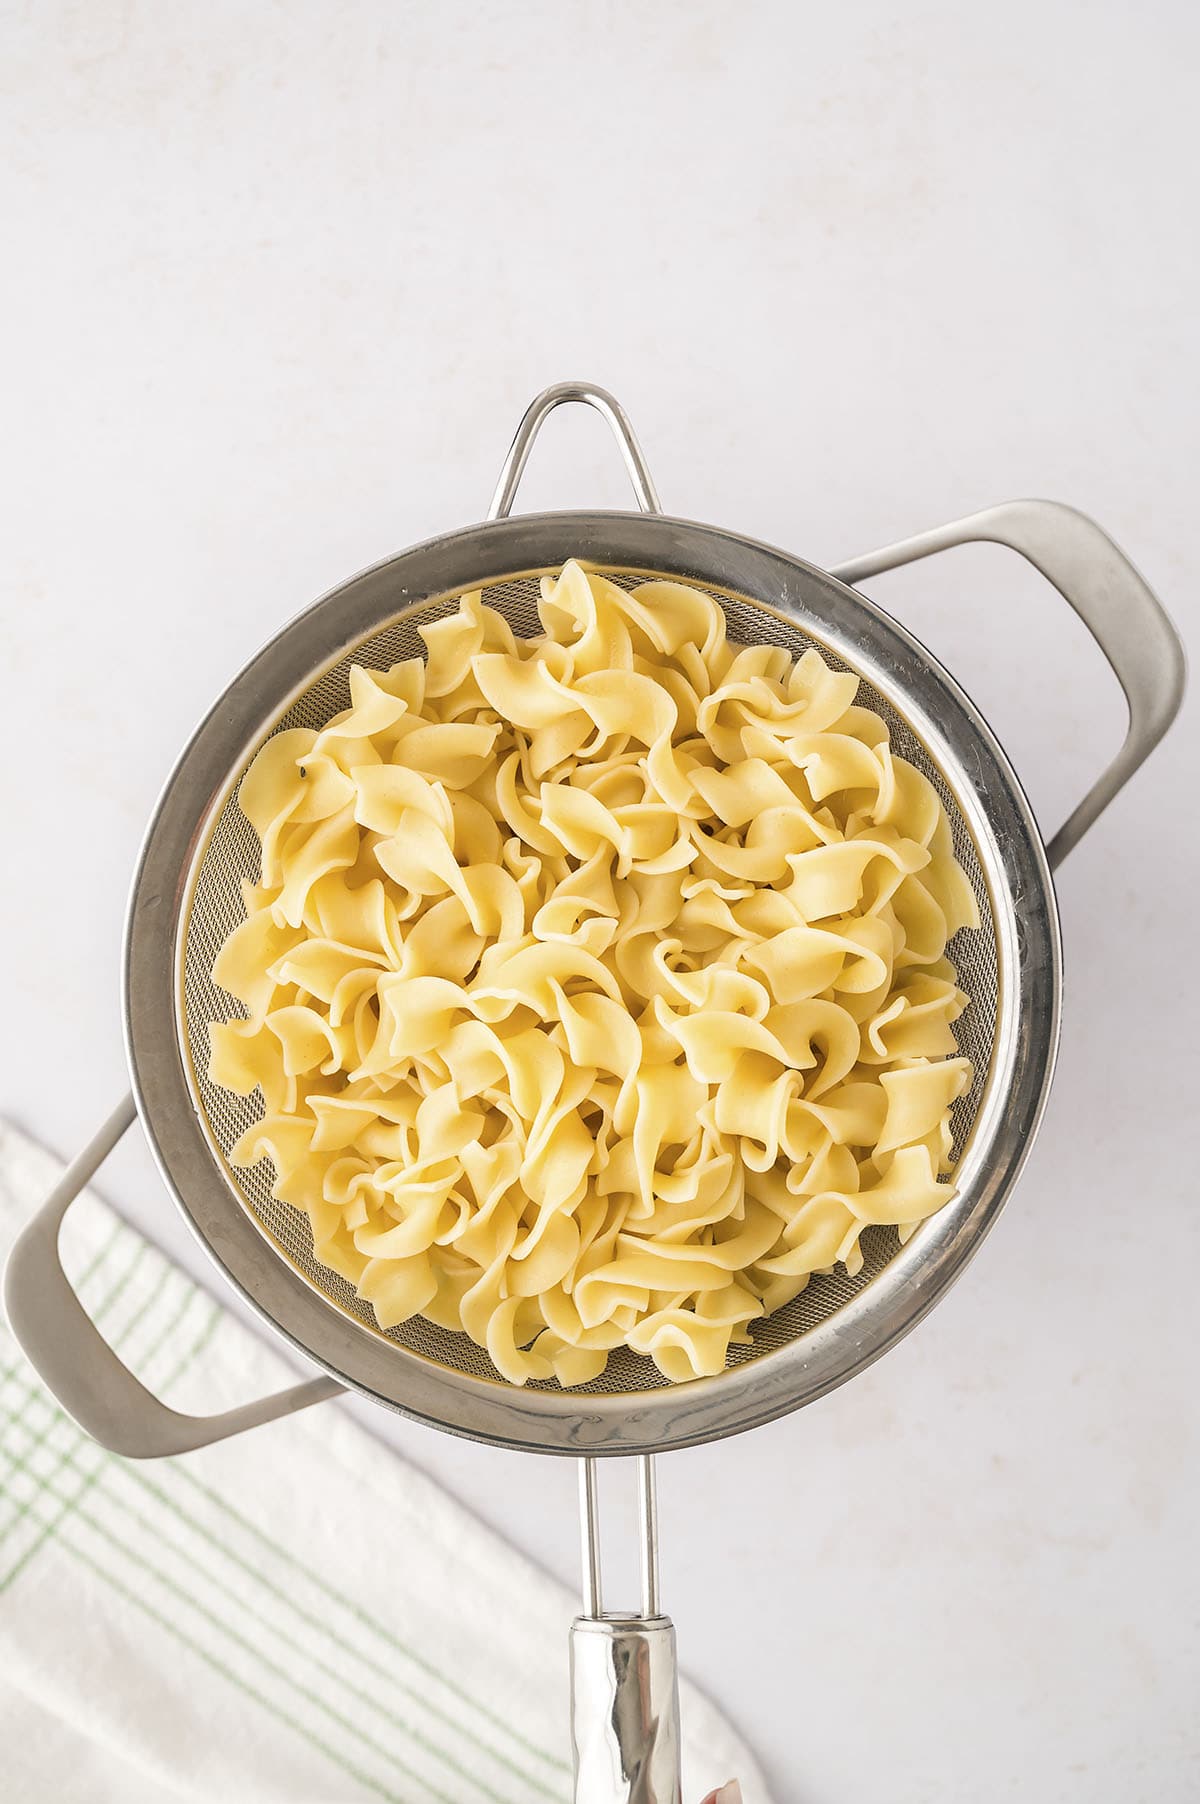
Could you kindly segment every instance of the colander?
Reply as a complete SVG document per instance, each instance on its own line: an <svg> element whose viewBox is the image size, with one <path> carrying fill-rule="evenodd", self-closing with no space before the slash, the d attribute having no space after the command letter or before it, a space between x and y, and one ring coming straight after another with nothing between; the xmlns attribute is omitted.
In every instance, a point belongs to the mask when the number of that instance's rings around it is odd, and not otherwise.
<svg viewBox="0 0 1200 1804"><path fill-rule="evenodd" d="M5 1281L10 1325L45 1381L80 1426L111 1450L136 1457L179 1454L352 1388L389 1408L460 1435L530 1451L581 1456L585 1610L572 1629L573 1727L579 1804L679 1804L674 1630L659 1608L653 1454L749 1429L805 1404L851 1377L897 1342L951 1285L992 1225L1026 1158L1048 1094L1059 1028L1061 949L1051 874L1167 730L1183 695L1182 645L1152 592L1111 540L1080 512L1045 500L1008 503L825 571L727 531L664 515L631 424L611 394L586 384L560 384L533 401L510 449L486 522L409 549L350 579L284 628L236 678L184 749L151 821L132 888L125 939L124 1012L132 1090L14 1246ZM951 949L971 1004L957 1030L976 1077L954 1112L957 1195L900 1247L894 1228L869 1231L861 1273L818 1275L790 1305L752 1328L752 1345L732 1348L723 1374L671 1387L646 1359L620 1353L596 1381L569 1392L551 1381L518 1389L504 1382L478 1346L419 1318L384 1332L350 1285L315 1261L307 1216L272 1198L269 1166L235 1171L228 1156L260 1106L214 1087L206 1077L208 1022L226 1017L230 1003L210 978L215 953L241 916L240 880L258 877L258 842L236 805L239 780L266 737L291 726L320 727L349 703L350 664L382 667L424 652L418 627L452 610L463 591L479 588L521 636L538 632L538 579L573 556L624 586L663 576L697 586L721 603L732 640L780 644L796 657L814 645L829 663L860 675L860 699L887 720L893 745L937 787L980 907L981 928L961 934ZM1128 698L1129 730L1121 752L1047 846L1006 756L979 711L925 648L851 585L962 543L987 540L1012 548L1034 565L1083 618ZM279 1394L206 1419L178 1414L150 1395L102 1339L65 1279L56 1248L63 1214L136 1114L183 1216L222 1271L266 1321L324 1373ZM549 412L571 400L597 408L614 432L642 511L508 517L531 446ZM644 1547L642 1611L622 1616L602 1609L594 1460L609 1455L639 1456Z"/></svg>

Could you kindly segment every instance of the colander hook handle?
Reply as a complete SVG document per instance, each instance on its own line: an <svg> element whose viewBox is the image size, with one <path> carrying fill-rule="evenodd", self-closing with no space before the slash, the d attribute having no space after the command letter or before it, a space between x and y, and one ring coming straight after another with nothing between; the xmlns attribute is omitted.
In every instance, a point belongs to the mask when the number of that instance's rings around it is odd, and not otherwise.
<svg viewBox="0 0 1200 1804"><path fill-rule="evenodd" d="M977 542L997 543L1020 554L1059 591L1090 631L1120 682L1128 707L1128 733L1117 756L1046 846L1049 863L1055 869L1086 833L1164 735L1180 709L1187 667L1181 637L1152 590L1113 540L1089 517L1066 504L1033 499L1002 504L835 566L830 573L852 586L876 575L954 547Z"/></svg>
<svg viewBox="0 0 1200 1804"><path fill-rule="evenodd" d="M344 1388L328 1377L308 1381L263 1399L207 1418L180 1414L160 1401L131 1373L94 1326L62 1269L58 1248L59 1232L67 1210L137 1116L133 1100L129 1095L70 1166L45 1203L15 1241L7 1263L4 1290L6 1312L12 1332L49 1389L78 1426L111 1452L137 1458L157 1457L190 1451L278 1418L340 1393Z"/></svg>
<svg viewBox="0 0 1200 1804"><path fill-rule="evenodd" d="M581 382L563 382L547 388L532 401L522 418L502 469L487 516L488 520L508 518L534 442L549 414L562 404L577 402L591 406L606 420L622 454L639 506L643 512L658 513L662 511L657 491L630 420L620 404L611 393L595 385Z"/></svg>

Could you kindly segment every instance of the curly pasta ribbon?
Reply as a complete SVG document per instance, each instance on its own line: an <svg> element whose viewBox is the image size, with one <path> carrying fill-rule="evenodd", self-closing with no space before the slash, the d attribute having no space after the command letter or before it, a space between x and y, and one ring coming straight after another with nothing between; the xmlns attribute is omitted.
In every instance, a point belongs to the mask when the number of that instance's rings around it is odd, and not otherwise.
<svg viewBox="0 0 1200 1804"><path fill-rule="evenodd" d="M275 1196L308 1213L317 1259L353 1283L385 1329L417 1314L473 1337L509 1381L590 1382L619 1346L649 1357L668 1381L719 1372L752 1323L796 1296L814 1272L861 1269L860 1233L871 1223L895 1224L903 1238L950 1197L950 1109L972 1076L952 1029L965 1004L946 945L979 918L936 791L890 748L885 723L855 702L858 680L806 654L728 643L721 608L698 590L657 580L629 592L571 562L541 586L542 637L521 642L476 591L423 633L428 655L382 671L352 670L350 707L320 732L292 729L267 740L242 781L239 803L262 843L261 883L244 888L245 918L222 947L213 974L246 1017L211 1025L211 1079L243 1096L259 1090L264 1114L233 1151L235 1163L272 1162Z"/></svg>

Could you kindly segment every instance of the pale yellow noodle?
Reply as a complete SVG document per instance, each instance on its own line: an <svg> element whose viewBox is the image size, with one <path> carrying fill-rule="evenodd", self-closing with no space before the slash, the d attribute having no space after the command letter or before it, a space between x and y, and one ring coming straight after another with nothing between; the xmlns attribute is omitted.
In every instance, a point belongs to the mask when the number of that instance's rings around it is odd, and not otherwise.
<svg viewBox="0 0 1200 1804"><path fill-rule="evenodd" d="M522 642L476 592L423 632L428 654L383 671L352 670L350 707L319 733L296 728L270 738L243 779L239 802L262 843L262 874L213 968L216 982L244 1005L245 1018L212 1025L210 1076L238 1094L262 1093L263 1116L233 1151L236 1163L272 1162L275 1195L309 1214L318 1259L353 1283L386 1329L418 1313L473 1337L507 1379L593 1380L618 1346L650 1357L669 1381L719 1372L752 1323L794 1297L815 1271L860 1269L862 1229L883 1222L906 1234L950 1197L951 1105L971 1080L951 1025L966 1004L945 947L978 913L933 786L891 750L884 722L856 703L857 679L806 655L727 642L721 608L695 589L652 581L629 593L572 562L541 586L542 638Z"/></svg>

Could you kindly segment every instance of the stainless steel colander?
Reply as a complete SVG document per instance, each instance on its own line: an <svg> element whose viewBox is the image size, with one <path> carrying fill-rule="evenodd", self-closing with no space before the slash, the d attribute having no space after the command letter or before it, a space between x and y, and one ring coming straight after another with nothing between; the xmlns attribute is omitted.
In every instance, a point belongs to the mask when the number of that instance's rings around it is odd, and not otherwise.
<svg viewBox="0 0 1200 1804"><path fill-rule="evenodd" d="M665 516L625 413L602 389L564 383L533 402L513 442L487 522L400 553L340 586L283 630L238 676L183 751L151 822L132 890L126 931L125 1020L133 1090L15 1245L5 1283L11 1326L44 1379L79 1425L112 1450L138 1457L183 1452L353 1388L388 1407L450 1431L522 1450L582 1455L586 1611L572 1630L577 1794L581 1804L674 1804L679 1794L673 1631L659 1611L652 1454L749 1429L812 1400L859 1371L911 1329L959 1274L997 1215L1026 1157L1046 1099L1058 1037L1061 967L1058 919L1050 874L1163 735L1182 699L1183 657L1177 634L1141 577L1100 529L1075 510L1039 500L1008 504L826 571L722 530ZM210 975L215 953L241 916L240 881L258 876L258 842L235 804L240 778L266 737L291 726L321 727L348 703L350 664L381 668L424 651L418 629L477 587L522 636L538 632L538 578L575 556L624 586L664 576L701 587L724 608L731 639L784 646L794 657L815 645L827 662L860 675L860 699L887 720L894 746L935 784L980 906L981 929L960 934L951 951L972 1004L957 1028L976 1080L954 1109L958 1194L900 1248L894 1229L869 1230L860 1274L817 1276L793 1303L752 1328L752 1345L732 1348L722 1375L670 1387L648 1361L624 1352L591 1384L565 1392L554 1382L512 1388L471 1341L417 1318L384 1333L350 1285L315 1261L307 1216L272 1198L269 1166L235 1171L228 1154L261 1107L207 1081L208 1023L229 1010ZM978 539L1010 546L1040 570L1086 622L1119 678L1129 703L1129 732L1120 754L1047 847L1004 752L972 703L918 641L851 586L895 566ZM64 1278L56 1248L64 1211L137 1113L183 1216L226 1275L267 1322L327 1375L210 1419L182 1416L150 1396L101 1338ZM564 513L508 518L529 450L547 414L563 401L585 401L607 417L632 478L642 513ZM646 1555L642 1614L617 1617L601 1611L594 1456L640 1455Z"/></svg>

